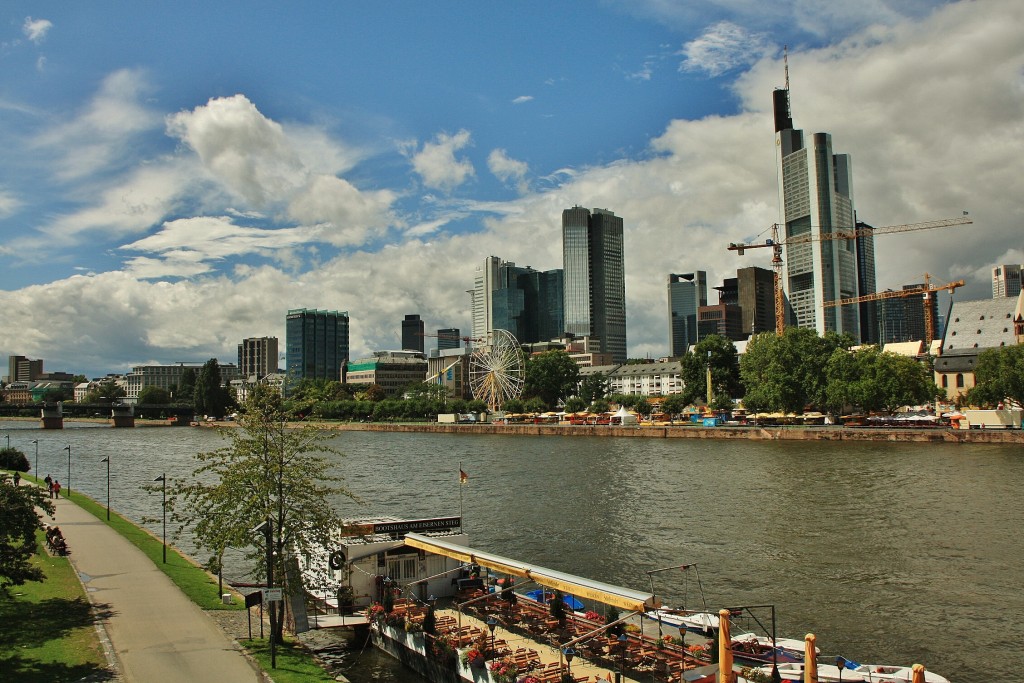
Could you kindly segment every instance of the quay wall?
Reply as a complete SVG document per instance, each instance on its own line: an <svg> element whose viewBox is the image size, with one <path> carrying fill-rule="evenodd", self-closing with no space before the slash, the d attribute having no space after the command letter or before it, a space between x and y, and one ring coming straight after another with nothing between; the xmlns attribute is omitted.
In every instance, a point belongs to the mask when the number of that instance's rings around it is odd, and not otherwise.
<svg viewBox="0 0 1024 683"><path fill-rule="evenodd" d="M940 427L925 428L855 427L830 426L814 427L752 426L748 427L652 426L621 427L592 425L565 426L559 425L511 424L369 423L323 423L322 428L349 431L418 432L472 435L476 434L528 436L590 436L613 437L726 439L797 441L874 441L931 443L1024 444L1024 430L962 430Z"/></svg>

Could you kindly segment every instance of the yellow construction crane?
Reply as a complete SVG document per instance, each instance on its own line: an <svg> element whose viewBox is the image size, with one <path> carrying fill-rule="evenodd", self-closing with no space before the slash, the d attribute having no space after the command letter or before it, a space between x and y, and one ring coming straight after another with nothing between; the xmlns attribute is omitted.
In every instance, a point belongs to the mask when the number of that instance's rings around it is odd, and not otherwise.
<svg viewBox="0 0 1024 683"><path fill-rule="evenodd" d="M935 320L931 304L931 297L937 292L947 290L952 294L956 289L965 285L965 281L961 279L941 286L930 286L930 275L925 273L925 285L901 290L892 290L874 293L857 297L847 298L825 302L823 308L895 298L900 298L914 296L922 296L924 300L925 338L926 352L930 347L932 340L936 337Z"/></svg>
<svg viewBox="0 0 1024 683"><path fill-rule="evenodd" d="M863 236L874 236L969 224L973 223L964 211L964 216L960 218L939 220L912 224L903 224L870 228L844 227L835 229L831 232L818 234L804 233L781 240L779 236L781 226L777 223L770 226L771 238L762 243L730 243L728 249L742 256L746 249L761 248L773 248L772 267L774 274L774 293L776 334L781 336L784 332L785 320L784 294L782 284L782 251L784 246L793 246L810 242L857 238ZM843 302L853 302L852 298Z"/></svg>

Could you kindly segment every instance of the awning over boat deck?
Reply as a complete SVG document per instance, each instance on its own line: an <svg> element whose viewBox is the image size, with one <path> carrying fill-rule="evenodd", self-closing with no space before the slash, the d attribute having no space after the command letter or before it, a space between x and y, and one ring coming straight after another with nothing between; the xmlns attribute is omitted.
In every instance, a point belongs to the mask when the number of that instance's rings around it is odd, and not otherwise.
<svg viewBox="0 0 1024 683"><path fill-rule="evenodd" d="M463 562L477 564L497 572L530 579L538 584L576 596L586 598L627 610L637 612L658 608L660 604L653 594L629 589L564 573L493 554L480 551L452 542L408 532L405 537L406 545L428 552L452 558Z"/></svg>

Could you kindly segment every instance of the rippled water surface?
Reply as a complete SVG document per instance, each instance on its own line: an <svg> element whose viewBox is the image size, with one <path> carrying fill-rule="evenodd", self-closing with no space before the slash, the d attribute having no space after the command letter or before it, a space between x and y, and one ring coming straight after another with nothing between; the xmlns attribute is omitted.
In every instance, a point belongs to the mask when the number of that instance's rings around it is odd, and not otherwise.
<svg viewBox="0 0 1024 683"><path fill-rule="evenodd" d="M817 443L575 437L528 437L340 432L332 444L346 455L337 462L349 488L364 502L335 501L345 516L391 515L409 517L459 514L460 506L474 547L614 584L649 591L648 569L696 562L709 605L775 604L780 634L798 638L813 631L825 656L840 654L863 663L922 664L954 681L1020 681L1024 665L1024 503L1024 449L1018 446ZM39 439L40 474L52 474L67 486L67 444L72 446L72 487L105 502L106 470L101 458L111 456L112 506L135 519L159 515L159 499L139 488L166 471L169 477L186 476L194 466L192 455L225 443L212 429L154 428L127 430L69 425L63 432L37 430L34 423L0 423L12 444L34 459L33 439ZM679 572L656 574L654 589L668 604L698 605L694 582ZM403 680L403 675L377 662L367 669L375 680ZM458 486L459 464L470 478L465 486Z"/></svg>

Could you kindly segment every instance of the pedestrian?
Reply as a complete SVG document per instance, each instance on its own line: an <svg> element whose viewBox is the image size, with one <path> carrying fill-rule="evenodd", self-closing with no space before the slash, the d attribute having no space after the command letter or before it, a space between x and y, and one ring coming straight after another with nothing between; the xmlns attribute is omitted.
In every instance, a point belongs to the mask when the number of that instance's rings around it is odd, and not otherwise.
<svg viewBox="0 0 1024 683"><path fill-rule="evenodd" d="M59 499L60 497L61 484L60 484L59 480L54 480L52 489L53 495L52 497Z"/></svg>
<svg viewBox="0 0 1024 683"><path fill-rule="evenodd" d="M52 499L53 497L53 480L48 473L44 479L44 482L46 485L49 497Z"/></svg>
<svg viewBox="0 0 1024 683"><path fill-rule="evenodd" d="M15 470L13 476L13 481L15 486L19 486L20 482L21 476L19 471Z"/></svg>

